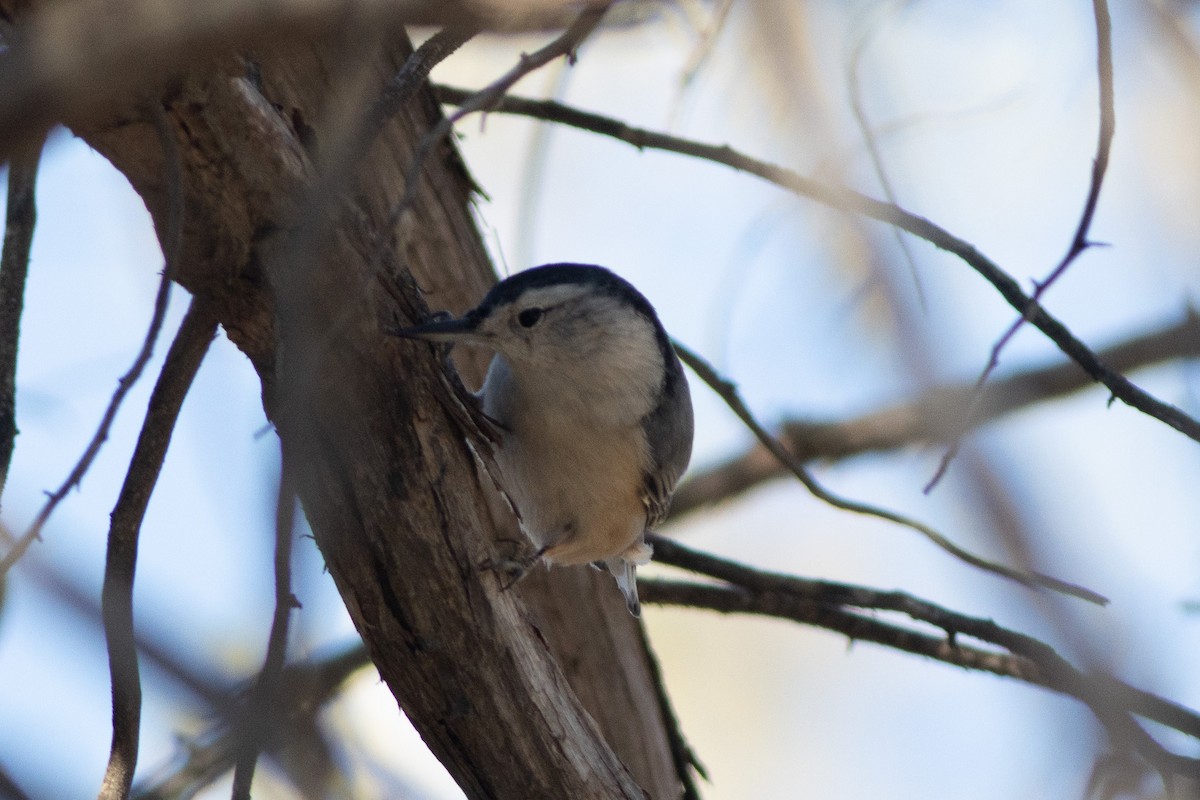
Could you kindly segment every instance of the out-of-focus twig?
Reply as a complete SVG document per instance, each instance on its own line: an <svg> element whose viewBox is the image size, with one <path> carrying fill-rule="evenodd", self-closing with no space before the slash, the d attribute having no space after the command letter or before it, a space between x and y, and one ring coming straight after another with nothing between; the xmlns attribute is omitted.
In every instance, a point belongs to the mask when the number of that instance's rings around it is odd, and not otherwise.
<svg viewBox="0 0 1200 800"><path fill-rule="evenodd" d="M969 429L971 418L975 412L975 403L989 377L999 365L1001 353L1028 319L1030 310L1036 310L1043 295L1084 251L1093 245L1089 235L1107 168L1115 129L1115 122L1111 22L1107 0L1093 0L1097 45L1099 128L1097 148L1093 163L1091 179L1081 215L1066 254L1043 280L1036 281L1028 302L1028 308L1005 331L993 346L986 364L978 377L972 399L960 413L963 422L959 425L965 430ZM952 439L935 472L925 488L926 493L932 490L942 478L959 449L961 435Z"/></svg>
<svg viewBox="0 0 1200 800"><path fill-rule="evenodd" d="M246 729L242 726L221 721L188 745L182 762L135 788L133 796L139 800L171 800L183 796L190 796L232 769ZM281 724L295 723L312 717L334 696L336 692L353 673L371 662L364 645L357 644L328 658L286 667L280 676L277 713ZM268 752L273 749L268 741Z"/></svg>
<svg viewBox="0 0 1200 800"><path fill-rule="evenodd" d="M716 0L713 8L706 23L699 27L697 40L688 56L687 61L681 73L680 84L685 89L691 85L711 55L719 38L725 29L729 14L734 4L733 0Z"/></svg>
<svg viewBox="0 0 1200 800"><path fill-rule="evenodd" d="M291 559L296 498L285 468L280 474L276 513L274 562L275 588L275 606L264 663L254 687L241 725L244 731L236 757L232 796L234 800L250 800L250 791L259 752L275 741L282 673L285 663L290 613L298 604L291 591Z"/></svg>
<svg viewBox="0 0 1200 800"><path fill-rule="evenodd" d="M879 186L888 202L898 204L897 194L886 168L875 130L870 121L863 98L861 74L863 60L872 34L878 27L873 25L861 38L853 49L847 68L847 90L853 115L860 131ZM920 308L925 308L926 302L924 289L913 252L899 228L893 228L892 232L904 258Z"/></svg>
<svg viewBox="0 0 1200 800"><path fill-rule="evenodd" d="M1047 589L1102 605L1107 604L1107 598L1087 588L1036 572L1020 570L990 561L964 549L933 528L910 517L873 505L847 499L832 492L816 481L801 462L796 458L758 422L739 396L736 387L718 374L712 366L680 344L675 343L675 348L683 362L717 393L771 454L816 497L829 505L848 512L879 518L918 532L942 549L965 563L1030 587Z"/></svg>
<svg viewBox="0 0 1200 800"><path fill-rule="evenodd" d="M778 438L798 460L838 460L862 454L949 440L960 433L958 413L975 391L975 382L933 388L912 401L878 410L847 421L785 420L779 427ZM1094 386L1092 380L1073 362L1066 362L1023 370L988 384L970 422L975 428L1018 410ZM790 473L760 444L743 453L687 478L672 497L671 519L677 519L703 507L735 497L761 483ZM1170 360L1200 358L1200 317L1190 311L1179 323L1130 338L1100 351L1098 356L1123 374Z"/></svg>
<svg viewBox="0 0 1200 800"><path fill-rule="evenodd" d="M491 110L552 121L614 138L642 149L658 149L713 162L754 175L791 192L836 209L866 216L902 229L961 259L992 285L1007 302L1095 380L1108 388L1113 397L1200 442L1200 422L1176 407L1155 398L1108 365L1066 327L1023 291L1016 280L972 245L939 226L892 203L883 202L847 188L830 185L746 155L726 146L712 145L630 126L620 121L556 103L506 95L495 103ZM441 85L437 90L442 101L452 104L464 101L474 93Z"/></svg>
<svg viewBox="0 0 1200 800"><path fill-rule="evenodd" d="M31 800L30 796L22 789L8 773L4 767L0 764L0 796L8 800Z"/></svg>

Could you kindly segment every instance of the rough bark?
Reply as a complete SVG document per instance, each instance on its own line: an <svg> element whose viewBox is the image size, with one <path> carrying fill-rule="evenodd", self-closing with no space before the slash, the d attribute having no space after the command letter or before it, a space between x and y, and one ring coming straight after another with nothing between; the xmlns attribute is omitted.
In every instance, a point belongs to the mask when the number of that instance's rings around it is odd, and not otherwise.
<svg viewBox="0 0 1200 800"><path fill-rule="evenodd" d="M251 80L244 57L224 53L163 82L165 107L183 153L187 212L178 280L216 314L231 340L249 357L262 380L264 405L280 433L288 466L329 569L384 681L433 751L470 797L508 798L678 796L679 789L646 653L615 592L586 570L539 577L520 593L541 609L531 615L518 597L476 566L494 553L494 540L516 535L466 442L473 434L430 348L381 335L380 320L415 318L428 306L462 311L479 297L494 278L469 212L471 183L449 143L430 159L417 201L398 231L386 228L389 211L403 191L403 174L420 137L441 114L428 91L422 91L388 126L362 163L344 201L329 203L333 221L316 236L298 236L318 154L338 141L339 98L348 86L377 91L410 52L405 40L358 64L335 42L292 42L286 47L262 47ZM168 227L162 159L142 98L67 123L125 174L145 201L160 232ZM593 714L586 712L558 666L551 644ZM396 237L396 257L377 260L379 242ZM0 2L10 19L15 2Z"/></svg>

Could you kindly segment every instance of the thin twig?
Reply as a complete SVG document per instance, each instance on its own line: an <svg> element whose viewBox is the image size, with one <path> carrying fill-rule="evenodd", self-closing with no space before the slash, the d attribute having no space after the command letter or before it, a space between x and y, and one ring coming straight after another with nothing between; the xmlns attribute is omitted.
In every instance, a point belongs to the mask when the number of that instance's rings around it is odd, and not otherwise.
<svg viewBox="0 0 1200 800"><path fill-rule="evenodd" d="M202 716L212 721L213 736L203 735L187 743L185 765L178 758L151 773L157 776L145 784L156 783L168 798L190 797L200 785L217 779L233 767L234 747L218 748L226 754L224 761L214 761L209 754L197 752L224 730L231 742L243 713L248 691L247 681L229 682L223 672L212 665L189 663L151 632L136 630L138 653L140 663L151 665L167 679L173 690L181 690L192 700ZM285 671L284 737L274 752L275 762L295 787L305 786L309 773L326 769L320 733L312 716L321 704L312 698L326 696L325 686L336 686L347 672L370 662L360 642L330 658L288 667ZM22 574L35 582L78 617L83 624L99 627L102 623L99 598L55 566L42 562L35 553L22 560ZM207 773L205 764L215 771Z"/></svg>
<svg viewBox="0 0 1200 800"><path fill-rule="evenodd" d="M900 228L961 259L990 283L1011 307L1017 310L1096 381L1106 386L1114 398L1162 422L1200 443L1200 421L1144 391L1105 363L1060 322L1023 291L1015 279L971 245L928 220L897 206L846 188L826 184L781 167L745 155L729 147L706 144L630 126L617 120L555 103L507 95L496 102L491 111L517 114L559 123L618 139L641 149L655 149L698 158L752 174L786 190L832 208L859 214ZM454 104L474 95L469 91L440 85L437 89L441 101Z"/></svg>
<svg viewBox="0 0 1200 800"><path fill-rule="evenodd" d="M886 169L875 131L868 117L862 94L861 75L862 60L869 43L870 33L865 33L854 48L847 69L847 90L853 115L863 137L863 141L880 187L887 201L898 205L897 194ZM893 227L892 231L903 256L911 278L919 306L923 311L926 307L926 296L914 255L907 240L899 229Z"/></svg>
<svg viewBox="0 0 1200 800"><path fill-rule="evenodd" d="M676 341L675 348L681 359L707 384L717 393L759 440L814 496L832 506L848 512L870 516L892 522L920 533L942 549L966 563L1030 587L1048 589L1101 605L1107 604L1107 598L1089 589L1036 572L1019 570L990 561L965 550L931 527L904 515L869 504L846 499L830 491L820 484L790 452L758 422L740 397L734 384L720 376L711 365Z"/></svg>
<svg viewBox="0 0 1200 800"><path fill-rule="evenodd" d="M102 598L102 610L112 686L113 731L110 755L99 796L103 800L117 800L128 797L138 756L141 697L137 644L134 633L133 592L140 528L159 475L182 404L216 332L216 319L194 300L169 350L149 402L147 413L122 488L111 516Z"/></svg>
<svg viewBox="0 0 1200 800"><path fill-rule="evenodd" d="M250 791L259 753L263 749L273 748L280 716L278 705L286 656L290 612L299 605L291 590L291 556L294 537L295 495L287 470L283 468L280 477L276 513L274 564L275 586L275 606L267 649L263 665L247 705L245 716L241 724L245 731L237 751L232 793L233 800L250 800Z"/></svg>
<svg viewBox="0 0 1200 800"><path fill-rule="evenodd" d="M1161 772L1200 776L1200 761L1171 754L1150 737L1129 715L1136 714L1200 739L1200 714L1109 677L1084 674L1043 641L1002 627L989 620L964 615L903 593L766 572L693 550L660 536L653 536L654 560L726 581L733 587L639 580L639 593L648 602L667 602L711 608L717 611L768 614L834 630L857 640L867 640L948 663L1010 677L1075 697L1088 705L1117 741L1130 745ZM896 612L946 631L942 638L849 610ZM1009 654L963 646L959 640L963 635L1005 649Z"/></svg>
<svg viewBox="0 0 1200 800"><path fill-rule="evenodd" d="M834 460L915 445L946 441L963 432L947 420L950 410L962 408L976 388L974 381L931 388L912 401L886 407L846 421L825 421L798 419L784 420L776 434L799 461ZM1053 365L1029 368L989 383L970 422L974 428L1015 412L1095 385L1074 362L1065 361ZM676 519L709 504L724 501L789 472L760 444L743 453L690 476L678 488L672 498L671 519ZM1181 322L1108 346L1098 354L1107 364L1124 373L1170 360L1200 358L1200 317L1190 310Z"/></svg>
<svg viewBox="0 0 1200 800"><path fill-rule="evenodd" d="M43 142L39 141L30 151L10 160L3 252L0 258L0 495L5 487L17 433L15 414L15 377L18 355L19 331L33 234L36 224L35 184Z"/></svg>
<svg viewBox="0 0 1200 800"><path fill-rule="evenodd" d="M1098 143L1093 163L1091 178L1082 213L1066 253L1045 279L1035 282L1026 310L1013 322L992 347L988 360L976 381L975 391L961 413L963 421L960 426L968 430L984 385L999 364L1002 351L1029 318L1030 312L1037 309L1043 295L1062 275L1083 252L1094 244L1088 238L1108 164L1115 127L1114 88L1111 31L1111 19L1106 0L1092 0L1096 27L1099 121ZM952 440L924 490L927 494L940 482L960 448L962 439L961 434Z"/></svg>
<svg viewBox="0 0 1200 800"><path fill-rule="evenodd" d="M710 57L720 36L725 29L729 14L734 4L733 0L717 0L706 24L699 28L697 42L693 45L681 74L679 83L683 89L687 89L693 82Z"/></svg>
<svg viewBox="0 0 1200 800"><path fill-rule="evenodd" d="M389 120L399 112L421 87L434 67L476 35L478 29L467 26L449 26L434 34L409 55L401 67L385 86L375 102L335 151L308 193L308 202L300 216L300 230L308 230L323 220L327 222L332 216L326 213L330 203L339 200L353 176L355 165L370 149Z"/></svg>
<svg viewBox="0 0 1200 800"><path fill-rule="evenodd" d="M100 800L122 800L129 795L139 747L141 689L133 622L133 587L141 522L158 477L179 410L215 332L216 320L193 304L175 338L155 386L135 450L111 518L102 595L102 614L111 675L113 732L109 758L99 795ZM152 116L164 157L164 167L170 213L162 246L166 263L151 329L136 366L138 375L148 360L165 312L168 282L177 269L181 253L184 207L182 166L174 134L160 104L152 104ZM136 381L123 377L118 393ZM116 395L110 409L115 413Z"/></svg>
<svg viewBox="0 0 1200 800"><path fill-rule="evenodd" d="M424 42L412 54L386 87L369 112L361 133L366 137L357 143L363 152L390 118L396 114L424 83L435 66L457 50L478 33L478 28L471 26L454 25L443 28Z"/></svg>
<svg viewBox="0 0 1200 800"><path fill-rule="evenodd" d="M139 800L165 800L191 796L226 773L233 765L246 729L242 726L221 721L186 746L182 762L136 788L132 795ZM353 674L371 663L365 647L359 643L329 658L285 667L281 679L277 713L284 722L294 722L314 715L333 698L338 688Z"/></svg>
<svg viewBox="0 0 1200 800"><path fill-rule="evenodd" d="M510 70L487 86L462 98L457 111L445 117L421 138L405 178L405 192L393 208L389 217L388 228L394 228L404 213L415 200L420 177L429 153L453 130L453 125L471 113L492 110L519 80L556 59L565 56L573 61L575 52L582 43L599 25L610 5L606 4L586 7L566 30L552 41L532 54L523 54Z"/></svg>
<svg viewBox="0 0 1200 800"><path fill-rule="evenodd" d="M166 156L171 227L167 234L164 246L167 256L157 292L152 315L143 343L130 369L121 377L96 431L81 457L59 488L52 492L29 528L4 555L0 562L0 576L4 575L40 536L40 532L55 509L71 489L78 486L107 438L109 430L124 399L140 377L151 356L166 314L172 277L172 251L182 235L182 208L183 198L180 160L176 141L161 110L155 105L159 112L153 115Z"/></svg>
<svg viewBox="0 0 1200 800"><path fill-rule="evenodd" d="M151 632L135 629L134 634L140 663L151 665L154 671L165 677L172 693L182 690L191 702L224 719L232 719L238 705L228 700L229 689L219 668L214 665L199 665L191 660L197 653L190 652L183 656L177 652L162 638ZM93 587L66 573L58 564L45 561L35 553L22 561L22 576L34 582L53 599L76 616L82 624L102 630L103 614L100 599L95 596Z"/></svg>

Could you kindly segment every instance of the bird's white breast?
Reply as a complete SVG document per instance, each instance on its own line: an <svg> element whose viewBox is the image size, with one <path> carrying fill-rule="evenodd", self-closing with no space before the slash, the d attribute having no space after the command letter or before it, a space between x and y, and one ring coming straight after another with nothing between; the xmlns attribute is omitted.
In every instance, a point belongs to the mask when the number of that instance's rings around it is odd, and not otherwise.
<svg viewBox="0 0 1200 800"><path fill-rule="evenodd" d="M521 515L523 527L536 546L548 548L544 556L555 564L587 563L617 556L640 542L647 516L641 494L649 453L640 421L649 402L642 387L606 382L588 394L571 385L528 385L533 376L517 374L502 356L495 357L482 392L485 411L506 428L497 456L502 482Z"/></svg>

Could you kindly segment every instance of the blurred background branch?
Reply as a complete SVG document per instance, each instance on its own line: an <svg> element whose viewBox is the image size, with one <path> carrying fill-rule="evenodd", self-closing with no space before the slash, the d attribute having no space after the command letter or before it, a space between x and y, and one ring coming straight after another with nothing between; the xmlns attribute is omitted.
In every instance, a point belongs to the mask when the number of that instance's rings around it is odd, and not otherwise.
<svg viewBox="0 0 1200 800"><path fill-rule="evenodd" d="M1017 411L1094 387L1096 383L1072 361L1016 371L991 383L975 401L977 382L966 382L929 389L917 399L844 421L785 420L778 425L778 439L801 461L835 461L869 453L947 442L960 434L960 421L967 406L975 402L971 428L977 428ZM788 470L760 444L743 453L700 471L693 471L675 494L671 511L673 520L713 504L736 497L762 483L788 474ZM1125 374L1166 362L1200 359L1200 318L1190 309L1180 322L1128 338L1098 351L1099 358L1116 370Z"/></svg>

